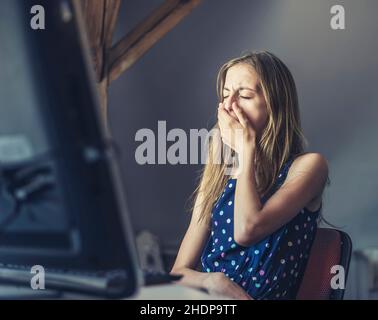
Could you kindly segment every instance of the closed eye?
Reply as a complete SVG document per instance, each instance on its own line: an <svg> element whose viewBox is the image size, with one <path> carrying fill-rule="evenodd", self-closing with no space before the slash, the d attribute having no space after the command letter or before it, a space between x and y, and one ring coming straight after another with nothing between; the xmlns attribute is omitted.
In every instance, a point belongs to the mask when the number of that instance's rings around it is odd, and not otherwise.
<svg viewBox="0 0 378 320"><path fill-rule="evenodd" d="M247 99L248 100L253 98L251 97L239 96L241 97L239 98ZM222 97L225 99L226 99L229 97L227 96Z"/></svg>

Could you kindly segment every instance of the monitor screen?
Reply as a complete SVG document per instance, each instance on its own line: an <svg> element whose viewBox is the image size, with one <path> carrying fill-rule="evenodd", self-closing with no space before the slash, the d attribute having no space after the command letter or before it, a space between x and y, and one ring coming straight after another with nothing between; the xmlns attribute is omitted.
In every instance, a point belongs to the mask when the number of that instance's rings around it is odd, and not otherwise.
<svg viewBox="0 0 378 320"><path fill-rule="evenodd" d="M53 111L54 106L48 101L48 95L53 93L48 84L48 75L43 73L44 61L38 58L43 45L38 39L38 35L32 33L26 19L27 7L20 2L6 0L0 13L0 36L1 42L0 58L1 62L0 83L1 106L0 111L0 170L1 175L0 186L0 209L0 242L4 251L18 251L31 252L52 250L66 254L70 252L75 253L80 246L80 239L77 235L76 227L65 206L64 193L61 189L59 175L64 174L59 164L59 158L65 155L59 155L59 147L52 131L48 124L52 118L48 114ZM46 186L41 185L40 190L29 190L30 194L26 199L21 199L23 194L41 179L46 179Z"/></svg>
<svg viewBox="0 0 378 320"><path fill-rule="evenodd" d="M137 260L133 233L130 223L116 155L108 141L100 116L98 100L90 56L77 4L73 1L23 1L3 0L1 4L0 21L0 265L29 265L89 270L127 269L130 279L130 293L134 292L136 284ZM30 9L35 3L45 8L46 30L33 30L30 26Z"/></svg>

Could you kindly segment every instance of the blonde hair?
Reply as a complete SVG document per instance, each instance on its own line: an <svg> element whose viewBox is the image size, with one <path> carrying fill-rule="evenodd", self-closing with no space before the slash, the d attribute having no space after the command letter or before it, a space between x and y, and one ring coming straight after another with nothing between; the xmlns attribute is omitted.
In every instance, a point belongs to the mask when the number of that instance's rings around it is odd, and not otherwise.
<svg viewBox="0 0 378 320"><path fill-rule="evenodd" d="M256 145L256 172L257 190L260 196L266 195L272 188L280 170L285 163L291 156L295 157L303 153L306 142L301 127L297 92L294 80L288 68L278 57L267 51L254 51L233 59L222 65L218 73L216 86L219 102L223 102L223 89L227 72L232 66L242 63L252 67L261 79L259 85L265 99L268 115L265 127L257 138ZM228 158L224 161L215 163L211 157L215 148L230 149L225 154L232 157L236 154L219 139L210 139L208 153L210 157L206 164L202 169L199 176L200 182L190 198L194 199L191 211L195 208L198 198L203 200L196 205L201 207L199 221L203 220L208 226L210 221L212 209L229 178L225 173L227 163L230 163ZM220 125L216 123L213 129L218 129Z"/></svg>

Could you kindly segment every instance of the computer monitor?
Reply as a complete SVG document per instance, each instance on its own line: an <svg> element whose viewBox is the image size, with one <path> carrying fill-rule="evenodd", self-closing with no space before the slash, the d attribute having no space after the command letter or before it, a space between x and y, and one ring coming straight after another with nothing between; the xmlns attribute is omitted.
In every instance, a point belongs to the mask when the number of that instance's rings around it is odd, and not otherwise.
<svg viewBox="0 0 378 320"><path fill-rule="evenodd" d="M92 66L78 3L70 0L28 1L2 0L0 14L0 267L12 265L40 265L47 268L82 270L110 270L122 268L127 271L127 283L123 296L133 295L140 283L140 278L133 232L130 223L115 152L106 136L102 122ZM45 12L45 30L33 30L30 25L32 16L30 10L34 4L42 5Z"/></svg>

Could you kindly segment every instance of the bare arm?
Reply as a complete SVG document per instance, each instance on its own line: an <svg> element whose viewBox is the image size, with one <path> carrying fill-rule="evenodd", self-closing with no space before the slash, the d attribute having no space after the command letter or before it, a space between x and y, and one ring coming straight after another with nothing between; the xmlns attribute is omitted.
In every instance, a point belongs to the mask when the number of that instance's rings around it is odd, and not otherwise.
<svg viewBox="0 0 378 320"><path fill-rule="evenodd" d="M321 197L328 175L328 164L324 157L316 153L302 155L294 161L283 185L270 197L266 203L262 204L257 189L255 177L256 131L249 119L241 108L234 102L232 107L238 119L234 118L221 103L218 109L218 119L223 142L235 150L241 158L242 162L241 173L238 177L235 193L234 208L234 241L245 247L249 247L275 231L288 222L302 209ZM229 131L238 129L243 131L243 139L241 144L237 144L230 137Z"/></svg>
<svg viewBox="0 0 378 320"><path fill-rule="evenodd" d="M224 275L224 273L220 272L203 273L195 270L198 264L204 247L210 234L210 231L207 225L203 222L198 222L198 218L202 210L201 206L202 198L200 195L197 199L190 224L182 242L175 262L170 273L173 274L180 274L184 276L176 283L193 287L205 288L211 293L218 294L235 299L242 300L248 300L252 299L242 288Z"/></svg>
<svg viewBox="0 0 378 320"><path fill-rule="evenodd" d="M322 194L328 175L328 170L327 161L319 154L314 153L302 155L296 159L290 169L287 177L284 183L264 205L261 204L256 189L256 185L254 177L249 173L243 173L238 180L235 193L235 209L234 213L235 219L235 241L244 246L250 246L276 230L289 221L302 209ZM246 161L246 167L254 166L252 161Z"/></svg>
<svg viewBox="0 0 378 320"><path fill-rule="evenodd" d="M175 262L170 273L173 274L181 274L185 276L179 282L179 283L202 287L204 286L204 282L209 275L206 273L200 272L195 270L199 262L202 251L205 245L210 233L209 227L202 221L198 222L202 207L201 204L203 198L200 193L195 203L190 224L180 246L180 248Z"/></svg>

